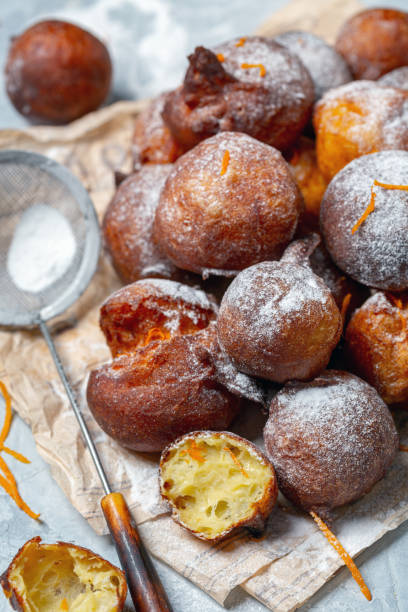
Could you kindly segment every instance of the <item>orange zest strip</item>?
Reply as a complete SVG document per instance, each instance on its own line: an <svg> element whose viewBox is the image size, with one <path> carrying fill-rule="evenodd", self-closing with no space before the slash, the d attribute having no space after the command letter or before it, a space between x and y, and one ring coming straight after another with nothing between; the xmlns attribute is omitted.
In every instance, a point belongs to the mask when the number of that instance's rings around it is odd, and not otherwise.
<svg viewBox="0 0 408 612"><path fill-rule="evenodd" d="M146 336L143 346L147 346L150 342L167 340L170 336L170 334L162 331L160 328L154 327L149 330L149 331Z"/></svg>
<svg viewBox="0 0 408 612"><path fill-rule="evenodd" d="M399 446L399 450L403 452L408 452L408 445L400 444Z"/></svg>
<svg viewBox="0 0 408 612"><path fill-rule="evenodd" d="M0 454L0 468L4 475L5 476L0 475L0 484L15 502L17 506L33 519L37 519L40 515L33 512L20 496L14 476L4 460ZM5 400L5 420L0 435L0 451L4 451L20 461L24 463L31 463L23 455L4 446L5 440L9 432L12 418L11 403L11 399L6 387L3 382L0 381L0 388Z"/></svg>
<svg viewBox="0 0 408 612"><path fill-rule="evenodd" d="M7 447L3 446L1 450L12 456L16 459L23 463L28 464L32 463L31 462L31 461L27 459L24 455Z"/></svg>
<svg viewBox="0 0 408 612"><path fill-rule="evenodd" d="M220 53L218 53L216 57L217 57L218 61L221 62L221 63L225 61L225 58L224 54Z"/></svg>
<svg viewBox="0 0 408 612"><path fill-rule="evenodd" d="M401 299L394 296L388 296L392 299L391 300L398 309L402 309L403 307L402 301Z"/></svg>
<svg viewBox="0 0 408 612"><path fill-rule="evenodd" d="M68 602L66 598L62 598L64 599L61 602L60 609L68 612L69 608Z"/></svg>
<svg viewBox="0 0 408 612"><path fill-rule="evenodd" d="M5 440L9 432L12 419L11 398L5 385L1 380L0 382L0 390L4 398L5 402L5 419L0 435L0 451L3 446Z"/></svg>
<svg viewBox="0 0 408 612"><path fill-rule="evenodd" d="M401 328L400 333L402 333L406 331L406 322L405 318L400 310L398 310L398 314L400 319L401 324Z"/></svg>
<svg viewBox="0 0 408 612"><path fill-rule="evenodd" d="M331 531L324 522L315 512L311 511L310 514L328 541L333 547L347 566L350 571L352 576L359 586L361 591L368 600L371 601L372 597L371 593L364 581L363 577L352 559L337 538Z"/></svg>
<svg viewBox="0 0 408 612"><path fill-rule="evenodd" d="M247 39L247 37L241 37L239 41L236 43L235 44L236 48L237 47L245 46L244 45Z"/></svg>
<svg viewBox="0 0 408 612"><path fill-rule="evenodd" d="M351 293L349 293L345 295L342 302L341 311L341 316L344 323L346 315L350 302L351 298Z"/></svg>
<svg viewBox="0 0 408 612"><path fill-rule="evenodd" d="M352 229L352 235L356 232L360 226L366 219L370 213L374 211L375 205L375 199L376 195L373 190L374 186L383 187L381 188L392 190L401 190L408 191L408 185L397 185L393 184L383 183L375 179L373 182L373 185L371 189L371 195L370 202L366 210L358 221Z"/></svg>
<svg viewBox="0 0 408 612"><path fill-rule="evenodd" d="M374 185L377 186L387 189L392 190L403 190L408 191L408 185L398 185L383 183L376 180L374 180Z"/></svg>
<svg viewBox="0 0 408 612"><path fill-rule="evenodd" d="M354 234L364 222L367 218L375 209L375 202L376 194L373 190L373 187L371 190L371 195L369 204L363 214L357 222L353 227L352 230L352 234Z"/></svg>
<svg viewBox="0 0 408 612"><path fill-rule="evenodd" d="M392 295L388 295L388 297L392 303L397 309L398 310L398 314L401 324L401 328L400 333L402 333L406 332L407 325L406 320L402 312L401 311L403 308L403 304L401 299L396 297Z"/></svg>
<svg viewBox="0 0 408 612"><path fill-rule="evenodd" d="M27 515L36 520L39 518L40 514L34 513L31 509L22 499L18 492L16 483L14 478L9 470L7 469L8 474L11 475L11 479L5 477L0 475L0 484L15 502L17 506L27 514Z"/></svg>
<svg viewBox="0 0 408 612"><path fill-rule="evenodd" d="M191 446L187 451L188 453L192 458L200 463L204 463L205 459L202 455L200 450L195 440L192 440L191 445Z"/></svg>
<svg viewBox="0 0 408 612"><path fill-rule="evenodd" d="M221 169L220 174L221 176L225 174L227 170L229 163L230 155L228 150L225 150L222 161Z"/></svg>
<svg viewBox="0 0 408 612"><path fill-rule="evenodd" d="M226 445L223 449L229 453L233 461L239 468L243 475L247 478L249 478L248 474L243 467L241 463L230 448L227 446Z"/></svg>
<svg viewBox="0 0 408 612"><path fill-rule="evenodd" d="M260 77L264 77L266 73L266 70L263 64L259 63L260 64L256 64L242 63L241 66L242 69L259 68L260 73Z"/></svg>

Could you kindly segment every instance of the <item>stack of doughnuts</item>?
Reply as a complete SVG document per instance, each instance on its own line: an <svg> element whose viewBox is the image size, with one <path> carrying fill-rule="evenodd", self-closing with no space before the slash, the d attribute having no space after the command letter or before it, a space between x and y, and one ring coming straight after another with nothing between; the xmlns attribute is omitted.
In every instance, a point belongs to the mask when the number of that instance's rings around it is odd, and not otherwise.
<svg viewBox="0 0 408 612"><path fill-rule="evenodd" d="M139 451L162 451L162 493L179 522L204 539L226 537L234 525L249 526L252 513L227 515L226 506L236 509L235 501L215 495L205 517L202 485L194 484L194 494L181 493L183 473L203 480L208 466L220 465L219 479L228 478L230 454L213 431L226 429L245 402L265 406L269 414L264 433L267 458L273 464L279 488L296 506L330 520L333 509L362 497L386 474L398 449L398 435L389 407L408 408L408 13L378 8L362 12L345 23L334 47L306 32L285 32L273 39L247 36L211 48L199 47L190 55L186 76L180 87L157 98L137 120L132 147L136 171L120 185L103 219L104 241L116 270L127 286L107 300L101 311L101 324L114 360L90 374L88 404L101 426L120 443ZM234 477L248 492L252 454L237 442ZM202 292L219 278L216 300ZM269 513L277 496L271 494L267 505ZM274 397L266 403L261 388ZM199 506L200 520L192 520Z"/></svg>

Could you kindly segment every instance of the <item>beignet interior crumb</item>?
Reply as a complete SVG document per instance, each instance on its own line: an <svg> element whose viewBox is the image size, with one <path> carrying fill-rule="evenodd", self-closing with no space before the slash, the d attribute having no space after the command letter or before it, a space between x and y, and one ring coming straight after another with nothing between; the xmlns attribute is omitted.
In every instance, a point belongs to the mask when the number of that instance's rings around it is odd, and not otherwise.
<svg viewBox="0 0 408 612"><path fill-rule="evenodd" d="M162 475L161 484L163 493L176 508L180 519L188 528L209 538L215 537L239 522L244 521L253 515L256 504L262 499L274 478L272 470L252 449L234 438L223 437L189 438L175 448L171 449L162 466Z"/></svg>
<svg viewBox="0 0 408 612"><path fill-rule="evenodd" d="M124 578L111 564L83 549L63 544L41 544L32 541L26 548L22 557L13 569L9 576L9 581L11 585L22 597L25 604L24 610L32 612L55 612L59 610L68 610L72 612L111 612L119 610L118 606L120 598L118 592L124 588Z"/></svg>

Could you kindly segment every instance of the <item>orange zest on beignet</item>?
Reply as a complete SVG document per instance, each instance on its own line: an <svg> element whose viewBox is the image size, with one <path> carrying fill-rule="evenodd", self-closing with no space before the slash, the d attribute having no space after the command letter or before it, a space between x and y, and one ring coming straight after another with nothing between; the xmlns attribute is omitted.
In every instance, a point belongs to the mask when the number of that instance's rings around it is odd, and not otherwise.
<svg viewBox="0 0 408 612"><path fill-rule="evenodd" d="M231 449L227 446L225 446L224 449L227 453L228 452L231 457L233 461L239 468L242 474L247 478L249 478L248 474L245 470L241 463Z"/></svg>
<svg viewBox="0 0 408 612"><path fill-rule="evenodd" d="M236 48L237 47L240 47L244 45L246 41L246 37L241 37L239 41L235 43Z"/></svg>
<svg viewBox="0 0 408 612"><path fill-rule="evenodd" d="M369 204L367 208L352 229L352 235L358 230L361 225L374 210L375 208L375 201L376 195L373 190L375 186L390 190L401 190L408 191L408 185L397 185L393 184L383 183L375 179L371 188L371 195Z"/></svg>
<svg viewBox="0 0 408 612"><path fill-rule="evenodd" d="M266 70L264 65L260 63L255 64L243 63L242 62L241 67L242 69L259 68L259 73L260 77L264 77L266 73Z"/></svg>
<svg viewBox="0 0 408 612"><path fill-rule="evenodd" d="M221 169L220 174L221 176L225 174L227 170L229 163L230 155L228 150L225 150L222 161Z"/></svg>

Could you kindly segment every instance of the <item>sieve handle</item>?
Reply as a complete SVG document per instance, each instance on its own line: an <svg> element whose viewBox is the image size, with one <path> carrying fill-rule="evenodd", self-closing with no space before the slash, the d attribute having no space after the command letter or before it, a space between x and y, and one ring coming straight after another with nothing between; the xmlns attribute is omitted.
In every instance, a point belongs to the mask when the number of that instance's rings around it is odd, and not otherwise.
<svg viewBox="0 0 408 612"><path fill-rule="evenodd" d="M126 575L130 593L137 612L171 612L171 608L162 585L151 560L146 552L125 500L121 493L115 492L102 498L101 503L102 509L116 547L121 563Z"/></svg>
<svg viewBox="0 0 408 612"><path fill-rule="evenodd" d="M83 436L92 458L106 494L109 494L111 491L109 483L95 446L76 399L70 383L67 377L57 351L51 335L44 321L40 320L38 324L52 356L59 375L63 384L71 405L80 427Z"/></svg>
<svg viewBox="0 0 408 612"><path fill-rule="evenodd" d="M98 473L100 477L106 494L101 501L101 505L120 560L125 573L130 593L137 612L171 612L171 607L167 600L165 593L155 569L144 547L125 500L120 493L112 493L104 470L95 446L61 362L51 335L44 321L40 320L38 324L50 351L74 412Z"/></svg>

